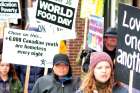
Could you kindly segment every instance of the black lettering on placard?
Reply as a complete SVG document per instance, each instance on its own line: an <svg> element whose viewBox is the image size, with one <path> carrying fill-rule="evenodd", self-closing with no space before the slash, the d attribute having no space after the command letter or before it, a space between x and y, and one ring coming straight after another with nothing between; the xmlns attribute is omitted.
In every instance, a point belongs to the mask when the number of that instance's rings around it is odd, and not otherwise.
<svg viewBox="0 0 140 93"><path fill-rule="evenodd" d="M48 46L57 47L58 45L58 43L56 42L52 43L50 42L46 42L46 46Z"/></svg>
<svg viewBox="0 0 140 93"><path fill-rule="evenodd" d="M74 15L75 9L70 7L66 6L53 2L46 0L39 0L38 3L37 9L36 18L41 20L44 21L57 25L63 27L70 29L72 29L73 19L74 21Z"/></svg>

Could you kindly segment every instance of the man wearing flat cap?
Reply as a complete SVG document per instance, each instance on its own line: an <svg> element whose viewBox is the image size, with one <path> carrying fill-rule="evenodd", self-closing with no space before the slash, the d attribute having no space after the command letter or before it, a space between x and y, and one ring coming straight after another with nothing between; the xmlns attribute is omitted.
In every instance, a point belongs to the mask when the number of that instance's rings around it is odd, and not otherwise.
<svg viewBox="0 0 140 93"><path fill-rule="evenodd" d="M109 27L105 33L104 36L104 46L103 51L109 54L112 60L113 61L114 61L116 52L117 42L117 30L118 29Z"/></svg>

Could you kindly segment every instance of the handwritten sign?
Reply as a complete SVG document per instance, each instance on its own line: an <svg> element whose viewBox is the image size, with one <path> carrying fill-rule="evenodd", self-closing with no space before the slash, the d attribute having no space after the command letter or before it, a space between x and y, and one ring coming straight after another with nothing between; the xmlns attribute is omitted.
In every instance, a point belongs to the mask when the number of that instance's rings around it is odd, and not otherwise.
<svg viewBox="0 0 140 93"><path fill-rule="evenodd" d="M140 10L137 8L130 6L122 4L119 5L119 9L118 32L118 44L116 54L116 58L117 64L115 65L116 67L116 74L117 78L123 82L128 84L129 80L130 69L134 71L133 82L133 87L139 89L140 89L140 84L137 82L140 82L137 78L140 78L140 34L139 36L140 32ZM125 72L125 76L124 74Z"/></svg>

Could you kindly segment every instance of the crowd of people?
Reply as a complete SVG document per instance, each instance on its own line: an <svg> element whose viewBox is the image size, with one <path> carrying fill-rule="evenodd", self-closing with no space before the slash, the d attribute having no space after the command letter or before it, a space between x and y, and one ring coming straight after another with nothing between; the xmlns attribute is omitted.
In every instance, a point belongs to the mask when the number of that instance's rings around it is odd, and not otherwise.
<svg viewBox="0 0 140 93"><path fill-rule="evenodd" d="M51 73L44 75L44 68L35 67L31 67L30 77L29 80L28 93L128 93L128 88L125 88L122 84L122 83L116 80L115 81L114 75L115 59L115 55L117 43L117 35L116 28L109 28L106 32L104 36L104 45L103 52L98 52L94 50L87 48L89 49L84 49L80 50L78 57L78 63L82 65L81 66L82 70L84 73L83 77L74 78L72 75L72 69L68 55L60 53L55 55L53 59L53 65ZM23 93L25 80L26 68L28 66L20 65L15 65L7 63L2 62L2 58L0 55L0 93ZM84 59L84 63L82 63L83 57ZM0 51L1 53L2 55L2 51ZM2 41L1 39L0 44Z"/></svg>

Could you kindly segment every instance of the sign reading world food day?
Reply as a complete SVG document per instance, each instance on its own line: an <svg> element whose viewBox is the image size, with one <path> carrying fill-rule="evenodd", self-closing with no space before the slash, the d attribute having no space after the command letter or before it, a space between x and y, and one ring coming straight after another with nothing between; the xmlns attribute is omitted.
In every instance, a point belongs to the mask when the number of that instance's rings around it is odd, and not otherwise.
<svg viewBox="0 0 140 93"><path fill-rule="evenodd" d="M119 4L119 8L118 25L118 44L117 48L116 55L117 64L115 65L116 67L116 78L123 82L128 84L129 82L129 78L130 70L132 70L134 71L133 80L133 87L139 89L140 91L140 79L137 78L140 78L140 15L140 10L137 8L130 6L122 4Z"/></svg>
<svg viewBox="0 0 140 93"><path fill-rule="evenodd" d="M59 52L59 42L57 41L52 40L52 42L50 38L47 39L48 36L41 32L27 31L16 29L10 29L6 28L4 32L3 52L2 57L3 62L26 65L42 67L48 67L48 68L52 67L52 62L53 56Z"/></svg>
<svg viewBox="0 0 140 93"><path fill-rule="evenodd" d="M78 0L38 0L36 14L36 19L53 24L60 27L72 30L74 26L74 24L76 17L76 13L78 4Z"/></svg>
<svg viewBox="0 0 140 93"><path fill-rule="evenodd" d="M97 16L93 15L92 14L89 18L89 29L88 33L87 40L88 47L97 51L103 51L103 39L104 25L104 18L102 17Z"/></svg>
<svg viewBox="0 0 140 93"><path fill-rule="evenodd" d="M0 19L8 19L6 18L16 19L21 18L21 14L20 5L19 1L21 0L0 0Z"/></svg>

